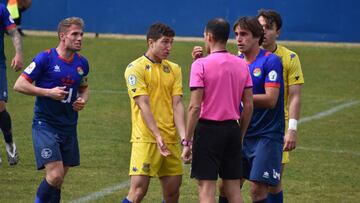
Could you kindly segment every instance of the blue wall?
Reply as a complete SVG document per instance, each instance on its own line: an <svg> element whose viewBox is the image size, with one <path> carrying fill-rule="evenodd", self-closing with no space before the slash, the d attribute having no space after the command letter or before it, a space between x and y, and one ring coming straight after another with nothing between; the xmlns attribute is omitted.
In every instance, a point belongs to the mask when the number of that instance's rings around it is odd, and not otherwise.
<svg viewBox="0 0 360 203"><path fill-rule="evenodd" d="M145 34L148 26L155 21L160 21L168 24L174 28L178 36L202 36L203 29L205 24L210 18L217 17L224 17L232 23L240 16L249 15L256 15L259 8L269 8L277 10L282 14L284 22L281 38L283 40L322 41L349 42L360 42L360 1L354 0L333 1L319 0L295 0L291 1L281 0L181 0L177 1L167 0L148 1L144 0L71 0L33 0L32 7L24 13L23 25L24 29L39 30L50 30L55 31L58 23L61 19L71 16L80 16L85 20L86 26L86 31L104 33L139 34Z"/></svg>

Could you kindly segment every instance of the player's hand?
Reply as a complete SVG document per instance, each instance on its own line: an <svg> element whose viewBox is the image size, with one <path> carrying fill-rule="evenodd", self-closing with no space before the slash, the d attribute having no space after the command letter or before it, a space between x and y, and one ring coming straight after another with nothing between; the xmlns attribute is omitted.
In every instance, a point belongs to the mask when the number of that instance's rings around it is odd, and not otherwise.
<svg viewBox="0 0 360 203"><path fill-rule="evenodd" d="M22 69L23 67L23 58L21 54L16 54L12 60L11 65L11 66L16 72Z"/></svg>
<svg viewBox="0 0 360 203"><path fill-rule="evenodd" d="M156 139L157 145L159 149L161 155L165 156L165 157L171 154L170 152L163 141L162 137L161 136L157 136Z"/></svg>
<svg viewBox="0 0 360 203"><path fill-rule="evenodd" d="M284 151L291 151L296 148L297 135L297 131L293 130L288 130L284 138Z"/></svg>
<svg viewBox="0 0 360 203"><path fill-rule="evenodd" d="M191 153L192 151L191 146L184 146L183 149L181 156L183 160L184 163L186 164L190 164L192 160L192 153Z"/></svg>
<svg viewBox="0 0 360 203"><path fill-rule="evenodd" d="M199 58L203 57L203 48L200 46L194 46L192 53L192 57L194 61Z"/></svg>
<svg viewBox="0 0 360 203"><path fill-rule="evenodd" d="M78 97L76 100L75 102L74 100L72 107L73 105L73 110L75 111L79 111L83 109L85 106L86 102L82 97Z"/></svg>
<svg viewBox="0 0 360 203"><path fill-rule="evenodd" d="M67 96L69 92L67 91L65 91L66 86L62 86L64 87L55 87L51 89L48 90L48 97L53 98L51 99L60 100L58 101L64 100L66 96Z"/></svg>

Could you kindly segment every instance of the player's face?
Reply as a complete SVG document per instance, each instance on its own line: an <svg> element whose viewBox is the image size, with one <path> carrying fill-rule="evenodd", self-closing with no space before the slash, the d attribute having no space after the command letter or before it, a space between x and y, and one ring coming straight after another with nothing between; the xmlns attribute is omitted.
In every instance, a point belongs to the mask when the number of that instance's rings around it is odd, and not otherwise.
<svg viewBox="0 0 360 203"><path fill-rule="evenodd" d="M247 53L258 47L259 38L255 38L249 30L243 29L239 26L237 26L235 30L235 37L237 44L238 50L242 53Z"/></svg>
<svg viewBox="0 0 360 203"><path fill-rule="evenodd" d="M65 33L61 33L60 36L61 40L64 42L66 49L76 52L81 50L82 41L83 37L83 31L81 27L77 25L71 25L67 30Z"/></svg>
<svg viewBox="0 0 360 203"><path fill-rule="evenodd" d="M162 37L155 41L151 41L150 44L150 48L152 53L156 60L160 60L160 61L167 58L169 55L172 47L173 41L173 37L162 36Z"/></svg>
<svg viewBox="0 0 360 203"><path fill-rule="evenodd" d="M263 16L260 16L258 19L259 22L262 26L264 30L264 40L262 44L262 46L266 49L275 46L277 37L279 36L280 32L277 28L275 24L270 25L267 21Z"/></svg>

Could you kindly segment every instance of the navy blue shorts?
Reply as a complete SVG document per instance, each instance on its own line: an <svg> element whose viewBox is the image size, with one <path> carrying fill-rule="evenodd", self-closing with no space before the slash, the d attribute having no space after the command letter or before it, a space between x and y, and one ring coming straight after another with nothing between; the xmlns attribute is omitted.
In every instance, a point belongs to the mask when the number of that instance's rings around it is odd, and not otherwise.
<svg viewBox="0 0 360 203"><path fill-rule="evenodd" d="M4 101L7 102L8 98L8 88L6 72L6 66L0 64L0 101Z"/></svg>
<svg viewBox="0 0 360 203"><path fill-rule="evenodd" d="M217 121L199 120L199 121L195 130L193 141L192 158L191 177L200 180L217 180L218 176L223 179L241 179L241 166L242 168L241 160L242 146L240 132L240 128L237 122L233 120L225 121Z"/></svg>
<svg viewBox="0 0 360 203"><path fill-rule="evenodd" d="M271 186L275 186L279 183L280 179L281 164L283 148L283 144L277 141L261 137L263 138L245 138L243 144L243 158L242 162L243 166L243 178L253 181L260 182Z"/></svg>
<svg viewBox="0 0 360 203"><path fill-rule="evenodd" d="M35 157L38 170L45 168L45 164L56 161L62 161L64 166L77 166L80 164L79 149L78 143L77 136L76 132L69 134L65 134L57 131L47 124L43 122L39 121L34 121L32 128L33 148L34 146Z"/></svg>

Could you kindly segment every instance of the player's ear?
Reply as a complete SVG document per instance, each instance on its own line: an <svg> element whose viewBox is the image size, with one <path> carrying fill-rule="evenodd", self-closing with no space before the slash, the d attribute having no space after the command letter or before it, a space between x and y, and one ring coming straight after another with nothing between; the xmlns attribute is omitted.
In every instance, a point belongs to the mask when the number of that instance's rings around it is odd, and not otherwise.
<svg viewBox="0 0 360 203"><path fill-rule="evenodd" d="M281 32L281 30L279 28L276 32L276 38L278 38L280 36Z"/></svg>
<svg viewBox="0 0 360 203"><path fill-rule="evenodd" d="M59 34L59 38L60 40L64 38L65 34L64 32L60 32Z"/></svg>
<svg viewBox="0 0 360 203"><path fill-rule="evenodd" d="M154 40L155 39L150 39L152 38L148 39L148 46L149 48L153 48Z"/></svg>

